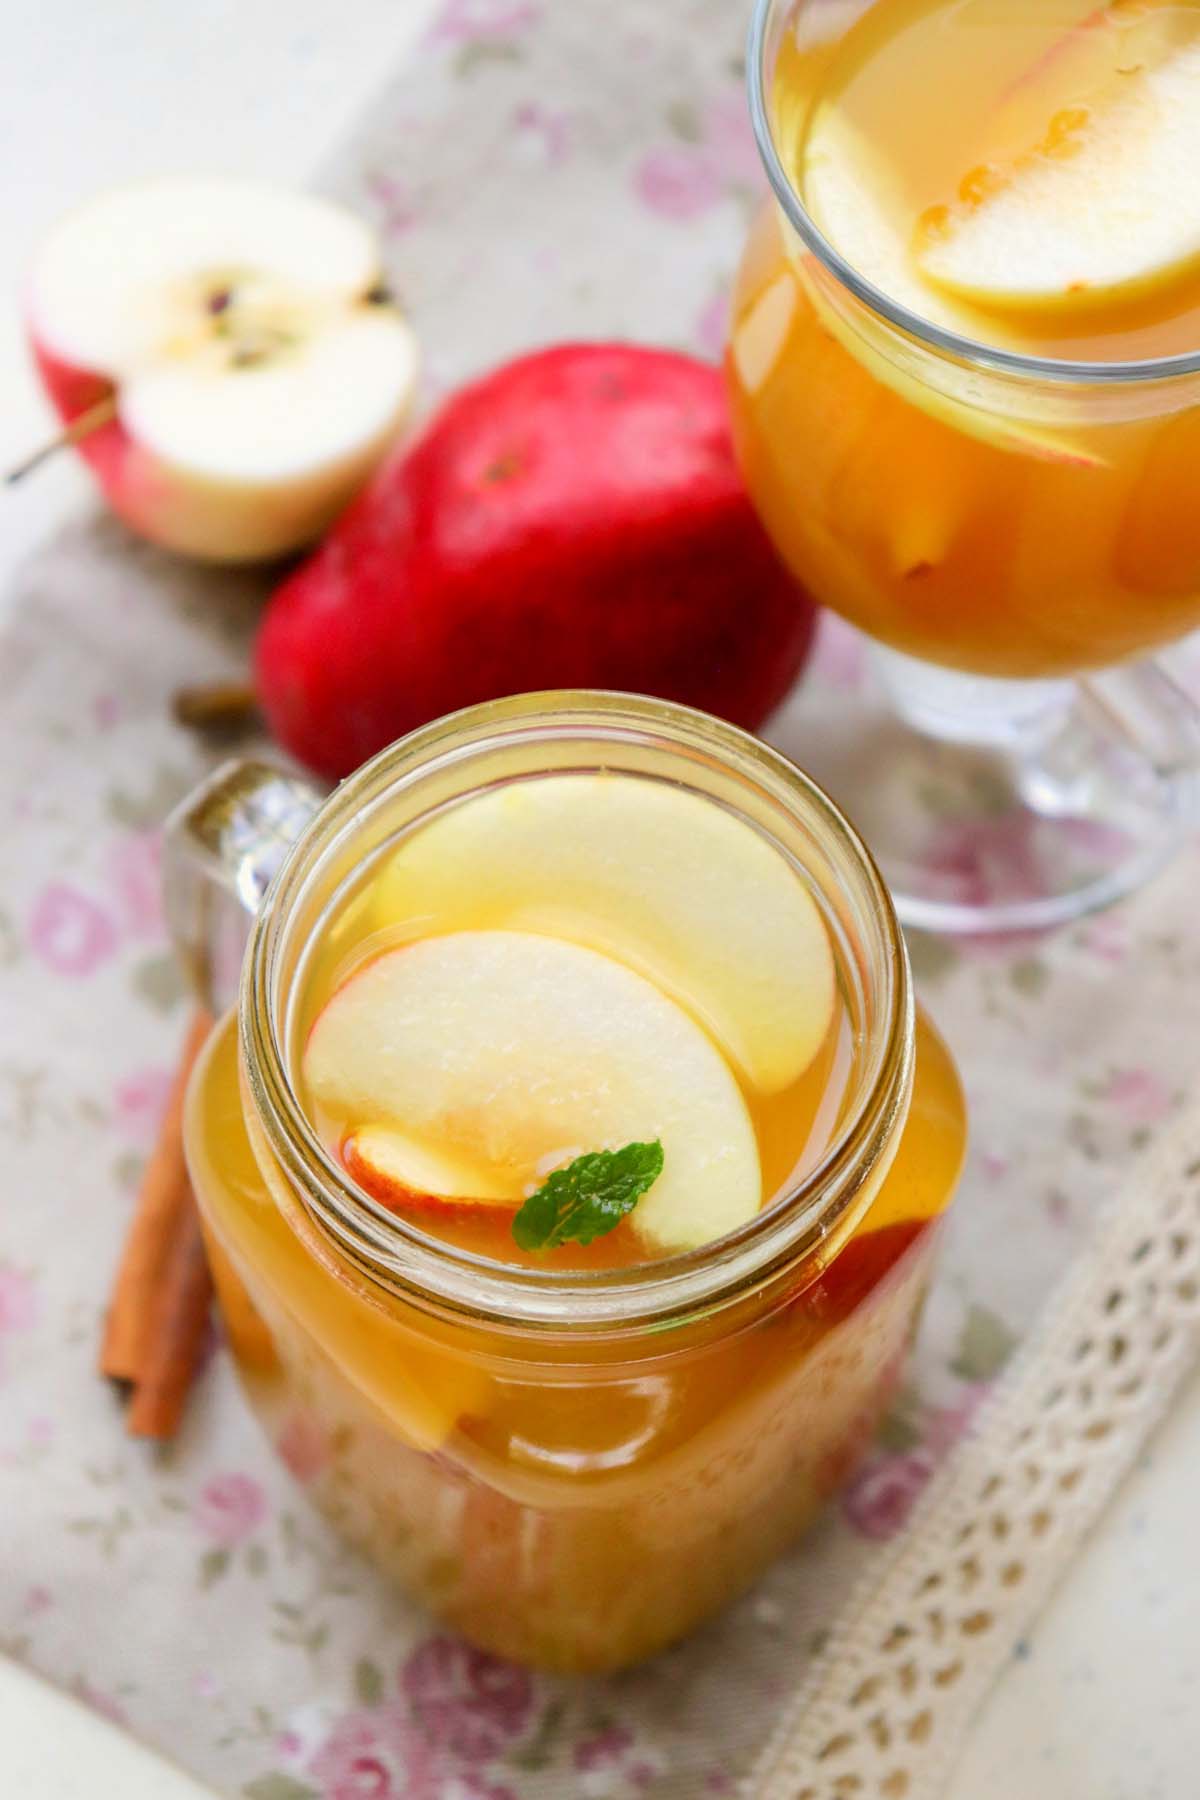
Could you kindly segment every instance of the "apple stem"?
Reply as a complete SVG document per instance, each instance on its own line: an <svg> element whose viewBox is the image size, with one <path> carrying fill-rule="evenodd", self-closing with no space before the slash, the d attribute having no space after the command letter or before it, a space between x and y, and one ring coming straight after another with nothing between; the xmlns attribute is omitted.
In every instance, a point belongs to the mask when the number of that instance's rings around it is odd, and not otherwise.
<svg viewBox="0 0 1200 1800"><path fill-rule="evenodd" d="M5 485L15 485L64 447L76 444L116 418L116 395L109 394L74 418L60 433L6 472L3 478Z"/></svg>
<svg viewBox="0 0 1200 1800"><path fill-rule="evenodd" d="M253 686L247 682L228 681L182 688L176 691L171 700L171 713L177 723L199 730L229 729L249 725L257 713L257 699Z"/></svg>

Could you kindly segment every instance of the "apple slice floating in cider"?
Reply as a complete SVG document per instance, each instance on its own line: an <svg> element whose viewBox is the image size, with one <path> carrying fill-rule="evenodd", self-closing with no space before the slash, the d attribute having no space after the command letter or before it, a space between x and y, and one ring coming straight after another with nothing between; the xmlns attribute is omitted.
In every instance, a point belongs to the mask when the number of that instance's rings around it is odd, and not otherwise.
<svg viewBox="0 0 1200 1800"><path fill-rule="evenodd" d="M994 308L1069 308L1113 301L1171 283L1200 258L1200 42L1177 49L1162 64L1133 69L1095 105L1062 107L1045 120L1043 135L1010 165L991 169L975 190L927 216L918 233L918 262L927 279L953 295Z"/></svg>
<svg viewBox="0 0 1200 1800"><path fill-rule="evenodd" d="M342 1158L353 1179L383 1205L400 1212L457 1207L515 1212L523 1197L512 1175L507 1178L480 1160L422 1144L395 1126L374 1124L355 1129L342 1144Z"/></svg>
<svg viewBox="0 0 1200 1800"><path fill-rule="evenodd" d="M424 940L385 954L354 975L327 1003L312 1027L303 1056L303 1080L319 1107L350 1120L385 1121L447 1158L490 1170L495 1191L523 1195L555 1160L642 1140L662 1142L664 1170L630 1216L633 1228L651 1255L687 1251L724 1235L755 1216L762 1198L756 1138L744 1099L727 1064L700 1026L645 978L592 949L552 938L514 931L470 931ZM377 1156L382 1141L374 1126L368 1141Z"/></svg>
<svg viewBox="0 0 1200 1800"><path fill-rule="evenodd" d="M375 919L380 928L429 915L451 930L488 924L560 937L606 952L637 969L696 1016L758 1091L772 1093L790 1085L813 1060L828 1031L835 1004L835 965L826 927L807 886L781 854L749 825L709 800L657 781L589 773L527 780L474 798L417 830L396 852L375 886Z"/></svg>
<svg viewBox="0 0 1200 1800"><path fill-rule="evenodd" d="M1005 87L994 108L979 120L973 177L986 167L1015 162L1045 135L1052 119L1084 103L1095 111L1129 90L1131 75L1159 65L1195 35L1196 19L1190 7L1145 4L1145 0L1107 0L1067 27L1032 64Z"/></svg>
<svg viewBox="0 0 1200 1800"><path fill-rule="evenodd" d="M816 225L860 275L919 318L970 340L980 337L978 317L926 279L912 254L908 200L882 156L833 100L818 107L805 145L803 181L805 201ZM918 355L897 351L891 327L873 320L865 312L828 299L818 276L809 283L809 293L827 328L874 377L920 411L969 436L1006 450L1065 465L1102 468L1105 459L1078 433L985 404L973 374L948 359L932 360L925 370Z"/></svg>
<svg viewBox="0 0 1200 1800"><path fill-rule="evenodd" d="M413 334L383 290L379 245L368 225L327 201L254 183L212 179L152 181L107 192L64 219L42 246L32 269L27 302L28 326L43 380L68 424L110 399L115 415L79 443L114 508L133 528L175 550L218 562L274 557L314 539L360 487L400 428L415 393L417 359Z"/></svg>

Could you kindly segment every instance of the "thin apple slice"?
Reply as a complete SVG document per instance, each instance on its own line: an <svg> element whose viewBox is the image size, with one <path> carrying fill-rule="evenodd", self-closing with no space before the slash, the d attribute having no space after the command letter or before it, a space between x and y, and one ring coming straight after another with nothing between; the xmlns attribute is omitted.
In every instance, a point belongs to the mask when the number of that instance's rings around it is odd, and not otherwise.
<svg viewBox="0 0 1200 1800"><path fill-rule="evenodd" d="M447 1206L515 1212L524 1198L514 1181L478 1159L421 1143L393 1125L375 1124L359 1127L342 1142L342 1158L353 1179L383 1205L398 1211L444 1210Z"/></svg>
<svg viewBox="0 0 1200 1800"><path fill-rule="evenodd" d="M1146 6L1145 0L1109 0L1066 26L1045 51L1003 88L994 107L978 122L971 184L982 169L1014 162L1045 134L1050 119L1083 103L1094 109L1105 105L1128 89L1131 72L1157 66L1195 35L1196 19L1192 9L1166 5Z"/></svg>
<svg viewBox="0 0 1200 1800"><path fill-rule="evenodd" d="M898 303L922 317L948 325L952 317L944 303L928 293L913 268L903 229L911 210L899 173L878 153L847 111L835 100L828 100L817 107L804 144L802 173L803 197L816 225L859 274Z"/></svg>
<svg viewBox="0 0 1200 1800"><path fill-rule="evenodd" d="M498 1188L523 1195L551 1163L582 1150L617 1149L632 1141L662 1141L664 1171L631 1215L634 1229L651 1254L691 1250L732 1230L754 1216L761 1202L761 1178L754 1130L737 1082L706 1034L684 1011L640 975L592 949L550 937L511 931L468 931L416 942L369 963L336 993L313 1024L303 1057L303 1078L316 1104L348 1120L395 1121L397 1128L453 1158L488 1167Z"/></svg>
<svg viewBox="0 0 1200 1800"><path fill-rule="evenodd" d="M811 1062L828 1032L835 1002L835 969L828 933L812 896L789 862L751 827L711 801L664 783L617 775L552 776L510 785L471 800L433 820L400 846L375 889L376 919L381 927L416 918L436 918L440 929L458 930L487 924L563 937L622 959L691 1010L758 1090L771 1093L791 1084Z"/></svg>
<svg viewBox="0 0 1200 1800"><path fill-rule="evenodd" d="M897 179L846 113L832 101L818 108L805 146L803 181L805 201L817 226L861 276L918 317L971 340L980 339L980 320L921 277L908 240L909 203ZM874 322L864 311L826 297L819 276L807 285L824 323L877 380L928 415L969 436L1008 451L1081 467L1103 467L1105 460L1080 433L1048 425L984 404L974 373L945 357L929 367L927 380L919 360L893 341L892 327ZM1001 347L1016 347L1000 330L991 335Z"/></svg>
<svg viewBox="0 0 1200 1800"><path fill-rule="evenodd" d="M1200 258L1200 42L1176 49L1165 61L1132 72L1098 104L1061 109L1045 121L1042 136L1007 168L1000 168L949 207L935 209L918 234L918 263L925 277L947 293L987 307L1007 309L1079 308L1132 296L1176 281Z"/></svg>

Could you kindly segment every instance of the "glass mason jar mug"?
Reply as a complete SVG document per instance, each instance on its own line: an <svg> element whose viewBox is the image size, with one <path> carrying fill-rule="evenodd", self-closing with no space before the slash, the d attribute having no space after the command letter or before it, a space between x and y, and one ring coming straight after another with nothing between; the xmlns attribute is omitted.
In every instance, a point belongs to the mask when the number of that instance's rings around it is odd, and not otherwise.
<svg viewBox="0 0 1200 1800"><path fill-rule="evenodd" d="M760 743L706 716L654 701L584 694L522 697L472 709L411 736L377 758L326 800L263 764L229 764L177 812L168 833L167 898L177 937L202 989L220 996L230 919L221 897L254 914L237 1002L215 1030L193 1077L186 1120L187 1151L228 1333L246 1392L276 1447L335 1524L452 1626L491 1651L561 1671L613 1669L658 1651L738 1593L794 1539L862 1454L898 1377L963 1156L962 1094L945 1047L914 1005L904 944L881 877L849 825L809 779ZM697 798L744 822L806 884L830 937L845 1020L836 1101L825 1136L753 1218L699 1249L563 1269L535 1256L509 1261L432 1231L358 1187L313 1123L300 1071L314 971L395 848L481 796L595 770ZM492 889L486 865L473 885L485 904Z"/></svg>

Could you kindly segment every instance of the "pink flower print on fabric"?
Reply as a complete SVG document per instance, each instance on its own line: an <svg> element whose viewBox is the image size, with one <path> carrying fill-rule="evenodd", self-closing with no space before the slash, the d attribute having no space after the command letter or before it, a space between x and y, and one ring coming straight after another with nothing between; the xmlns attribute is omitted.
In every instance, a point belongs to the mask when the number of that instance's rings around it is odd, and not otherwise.
<svg viewBox="0 0 1200 1800"><path fill-rule="evenodd" d="M568 114L547 108L536 102L527 102L518 107L513 116L513 125L517 141L525 155L534 162L548 168L557 168L568 158L570 148L571 128Z"/></svg>
<svg viewBox="0 0 1200 1800"><path fill-rule="evenodd" d="M926 871L936 879L936 895L946 902L978 907L1001 904L1019 896L1046 897L1053 888L1038 846L1035 816L1020 812L1004 816L945 821L934 830L921 857ZM980 961L1035 953L1045 944L1045 931L1028 930L965 935L958 942L960 950Z"/></svg>
<svg viewBox="0 0 1200 1800"><path fill-rule="evenodd" d="M162 940L166 934L162 895L161 852L160 833L147 831L121 836L114 846L111 862L112 876L118 915L127 936L139 940Z"/></svg>
<svg viewBox="0 0 1200 1800"><path fill-rule="evenodd" d="M934 1470L934 1457L922 1448L913 1452L885 1456L873 1462L852 1481L843 1498L843 1510L848 1522L859 1535L875 1541L885 1541L897 1535L904 1527L917 1500L927 1484Z"/></svg>
<svg viewBox="0 0 1200 1800"><path fill-rule="evenodd" d="M955 1446L967 1430L980 1406L991 1391L992 1383L986 1380L975 1380L967 1383L957 1403L951 1406L936 1408L928 1417L924 1432L924 1446L938 1462Z"/></svg>
<svg viewBox="0 0 1200 1800"><path fill-rule="evenodd" d="M110 917L95 901L78 889L66 883L52 883L43 890L35 903L28 925L28 943L33 954L54 973L73 979L85 979L111 958L117 949L118 933Z"/></svg>
<svg viewBox="0 0 1200 1800"><path fill-rule="evenodd" d="M1130 949L1130 933L1128 921L1124 915L1111 911L1098 914L1083 925L1079 939L1093 957L1117 967L1126 960Z"/></svg>
<svg viewBox="0 0 1200 1800"><path fill-rule="evenodd" d="M398 1699L384 1706L352 1712L342 1719L305 1770L322 1800L441 1800L444 1793L438 1754L413 1721L404 1702Z"/></svg>
<svg viewBox="0 0 1200 1800"><path fill-rule="evenodd" d="M538 20L541 9L536 0L448 0L430 31L428 42L435 44L461 45L488 39L509 37L526 29Z"/></svg>
<svg viewBox="0 0 1200 1800"><path fill-rule="evenodd" d="M705 145L711 159L723 172L726 180L754 186L765 180L743 88L739 83L714 98L705 111L703 121Z"/></svg>
<svg viewBox="0 0 1200 1800"><path fill-rule="evenodd" d="M207 1483L194 1507L193 1518L199 1530L217 1546L231 1548L250 1538L265 1521L269 1510L266 1497L260 1485L250 1476L238 1472L215 1476Z"/></svg>
<svg viewBox="0 0 1200 1800"><path fill-rule="evenodd" d="M720 202L724 194L724 186L718 166L701 148L683 145L668 145L648 152L637 165L634 178L635 189L648 210L676 222L689 222L702 216Z"/></svg>
<svg viewBox="0 0 1200 1800"><path fill-rule="evenodd" d="M573 1750L574 1767L581 1772L605 1770L622 1763L634 1744L634 1734L625 1724L613 1723L602 1730L579 1740Z"/></svg>
<svg viewBox="0 0 1200 1800"><path fill-rule="evenodd" d="M687 223L705 214L733 192L760 185L762 179L757 151L741 89L733 88L710 103L699 120L690 122L686 138L695 140L661 145L647 152L634 171L634 187L645 207L662 217Z"/></svg>
<svg viewBox="0 0 1200 1800"><path fill-rule="evenodd" d="M310 1414L295 1411L285 1420L276 1443L276 1452L295 1478L303 1484L315 1479L329 1463L331 1451L328 1436L319 1423Z"/></svg>
<svg viewBox="0 0 1200 1800"><path fill-rule="evenodd" d="M446 1636L437 1636L423 1642L408 1659L401 1672L401 1683L420 1725L429 1739L467 1763L483 1763L493 1758L528 1727L534 1703L533 1683L527 1671Z"/></svg>
<svg viewBox="0 0 1200 1800"><path fill-rule="evenodd" d="M114 1096L114 1112L117 1125L122 1137L139 1148L149 1148L155 1141L166 1109L174 1078L171 1070L160 1066L137 1071L119 1081Z"/></svg>
<svg viewBox="0 0 1200 1800"><path fill-rule="evenodd" d="M705 305L697 318L693 331L695 345L702 355L713 361L720 361L723 356L728 335L730 312L730 296L727 289L721 288Z"/></svg>
<svg viewBox="0 0 1200 1800"><path fill-rule="evenodd" d="M1115 1073L1108 1084L1104 1097L1128 1123L1136 1127L1144 1127L1162 1122L1173 1110L1172 1090L1146 1067L1132 1067Z"/></svg>
<svg viewBox="0 0 1200 1800"><path fill-rule="evenodd" d="M7 1265L0 1265L0 1338L30 1329L37 1323L40 1313L40 1295L33 1277Z"/></svg>
<svg viewBox="0 0 1200 1800"><path fill-rule="evenodd" d="M367 178L367 189L380 208L382 229L386 235L394 237L400 235L418 222L418 210L411 190L407 184L384 172L373 172Z"/></svg>
<svg viewBox="0 0 1200 1800"><path fill-rule="evenodd" d="M956 1405L935 1409L927 1417L922 1444L910 1452L881 1455L872 1461L853 1479L842 1498L843 1511L851 1527L861 1536L880 1542L896 1536L906 1525L913 1508L941 1460L965 1432L991 1386L986 1381L969 1382Z"/></svg>

